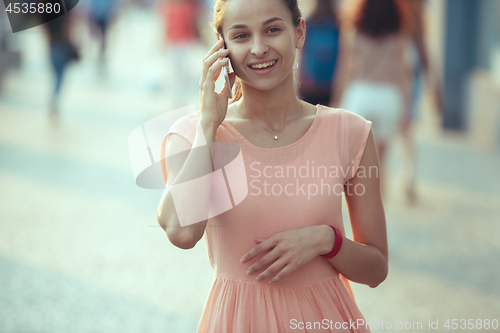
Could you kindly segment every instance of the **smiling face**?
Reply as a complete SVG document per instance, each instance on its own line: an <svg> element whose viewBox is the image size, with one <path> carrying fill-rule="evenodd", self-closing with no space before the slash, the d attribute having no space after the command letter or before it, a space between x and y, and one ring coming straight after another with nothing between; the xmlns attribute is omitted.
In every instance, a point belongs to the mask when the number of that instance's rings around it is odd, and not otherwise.
<svg viewBox="0 0 500 333"><path fill-rule="evenodd" d="M259 90L267 90L272 89L280 84L291 75L294 67L296 50L302 48L305 36L302 20L298 27L293 24L291 12L282 0L228 0L225 10L222 29L232 66L237 76L245 83Z"/></svg>

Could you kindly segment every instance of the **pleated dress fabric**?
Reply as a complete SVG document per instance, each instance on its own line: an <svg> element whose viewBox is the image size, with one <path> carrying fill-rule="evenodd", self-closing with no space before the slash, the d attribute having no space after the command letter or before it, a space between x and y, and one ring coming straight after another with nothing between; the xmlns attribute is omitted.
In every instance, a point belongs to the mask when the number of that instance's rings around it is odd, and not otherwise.
<svg viewBox="0 0 500 333"><path fill-rule="evenodd" d="M243 201L229 210L208 220L204 235L204 239L210 262L214 270L214 282L207 299L197 333L333 332L370 332L364 325L352 325L353 321L364 320L355 302L348 280L338 273L328 260L320 256L273 284L254 280L263 269L251 275L246 274L247 269L267 252L261 254L247 263L240 263L241 257L256 245L255 238L267 238L287 230L317 225L333 225L345 235L341 207L343 185L356 174L371 127L371 122L347 110L331 108L318 104L314 121L304 136L294 143L278 148L263 148L253 145L225 120L217 130L215 141L235 143L240 147L245 166L248 194ZM162 141L162 158L167 139L172 134L177 134L193 144L199 117L197 112L180 119L173 125Z"/></svg>

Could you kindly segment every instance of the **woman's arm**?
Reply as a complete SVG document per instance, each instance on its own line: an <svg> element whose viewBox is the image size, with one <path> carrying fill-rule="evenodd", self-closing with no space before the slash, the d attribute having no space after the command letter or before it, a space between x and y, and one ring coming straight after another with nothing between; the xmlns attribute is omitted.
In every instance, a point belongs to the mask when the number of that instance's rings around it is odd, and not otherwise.
<svg viewBox="0 0 500 333"><path fill-rule="evenodd" d="M193 146L198 148L191 149L189 142L177 135L172 135L168 138L165 149L167 157L174 155L174 158L166 158L165 162L167 174L167 187L164 191L157 212L157 221L165 231L172 244L183 249L191 249L202 237L208 220L210 191L211 186L210 179L206 177L204 182L196 181L196 190L187 184L191 181L207 175L211 175L213 170L213 163L211 159L210 144L215 141L216 127L202 118L198 124ZM178 184L182 186L177 187L175 205L173 198L171 188ZM181 225L179 215L186 219ZM200 216L206 216L206 219L195 218Z"/></svg>
<svg viewBox="0 0 500 333"><path fill-rule="evenodd" d="M157 213L157 218L160 225L166 232L169 239L174 245L184 249L192 248L200 240L204 233L209 214L211 183L214 167L212 157L211 146L215 141L217 129L225 118L228 106L228 94L225 82L220 93L215 93L215 83L221 72L222 66L226 65L230 58L224 58L230 51L222 48L222 39L219 39L203 59L202 72L199 84L200 102L199 121L197 125L192 147L187 141L179 136L170 136L167 141L165 154L168 158L164 159L167 171L167 185L160 202ZM230 77L232 87L235 78L234 73Z"/></svg>
<svg viewBox="0 0 500 333"><path fill-rule="evenodd" d="M349 280L375 287L385 280L388 272L388 250L385 215L381 198L379 173L379 162L373 133L371 129L360 164L359 169L372 170L376 167L377 172L367 177L360 177L356 176L348 182L345 194L352 231L353 241L344 238L340 252L333 258L328 261ZM327 226L321 226L325 231L325 238L321 254L327 254L333 247L335 236L334 230ZM356 195L352 189L356 186L364 188L363 195Z"/></svg>

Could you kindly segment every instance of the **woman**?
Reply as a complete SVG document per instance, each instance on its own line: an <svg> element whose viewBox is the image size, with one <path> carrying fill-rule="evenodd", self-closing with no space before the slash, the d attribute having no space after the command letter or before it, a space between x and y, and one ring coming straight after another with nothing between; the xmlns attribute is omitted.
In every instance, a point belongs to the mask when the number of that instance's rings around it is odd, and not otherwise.
<svg viewBox="0 0 500 333"><path fill-rule="evenodd" d="M186 249L192 248L204 236L211 264L215 271L215 280L199 323L198 332L370 332L361 322L363 318L352 297L347 279L375 287L387 277L388 257L385 217L381 199L378 178L357 171L378 167L378 159L370 122L350 112L319 105L315 106L299 100L295 94L293 73L296 51L304 46L306 28L296 0L218 0L215 4L215 31L221 38L204 57L200 82L200 111L178 119L163 140L162 157L167 156L164 167L167 184L158 209L158 221L174 246ZM223 174L212 150L220 141L232 143L241 148L247 179L232 179L228 168L224 167L235 206L224 212L196 223L186 223L186 217L216 215L203 210L218 206L207 205L207 201L222 199L227 184L214 181ZM231 75L231 83L238 77L229 106L226 86L218 93L214 92L215 84L223 66L230 61L224 56L229 56L235 74ZM345 239L341 209L342 191L346 196L354 241ZM240 204L235 198L248 184L248 193ZM224 37L227 50L222 49ZM361 325L348 325L356 321Z"/></svg>
<svg viewBox="0 0 500 333"><path fill-rule="evenodd" d="M346 24L341 29L341 48L338 67L339 71L332 88L333 101L329 104L334 107L339 105L373 122L373 130L377 143L377 150L380 158L382 186L382 192L385 196L385 162L389 145L395 134L399 124L405 121L408 115L404 113L410 102L410 72L405 60L405 49L410 43L407 15L402 4L397 0L362 0L356 2ZM347 87L345 93L343 87Z"/></svg>

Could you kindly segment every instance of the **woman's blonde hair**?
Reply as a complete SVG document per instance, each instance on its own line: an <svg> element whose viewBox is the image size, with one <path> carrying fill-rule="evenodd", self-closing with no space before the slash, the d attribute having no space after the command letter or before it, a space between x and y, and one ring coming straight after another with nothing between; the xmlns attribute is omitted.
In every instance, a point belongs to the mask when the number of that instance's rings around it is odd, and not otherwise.
<svg viewBox="0 0 500 333"><path fill-rule="evenodd" d="M229 0L215 0L214 9L214 19L213 26L215 34L219 36L223 37L222 26L226 7ZM286 6L290 11L292 15L292 21L295 27L299 26L302 18L302 14L299 8L297 0L281 0ZM234 84L233 89L233 102L238 101L242 96L242 92L241 81L238 77Z"/></svg>

